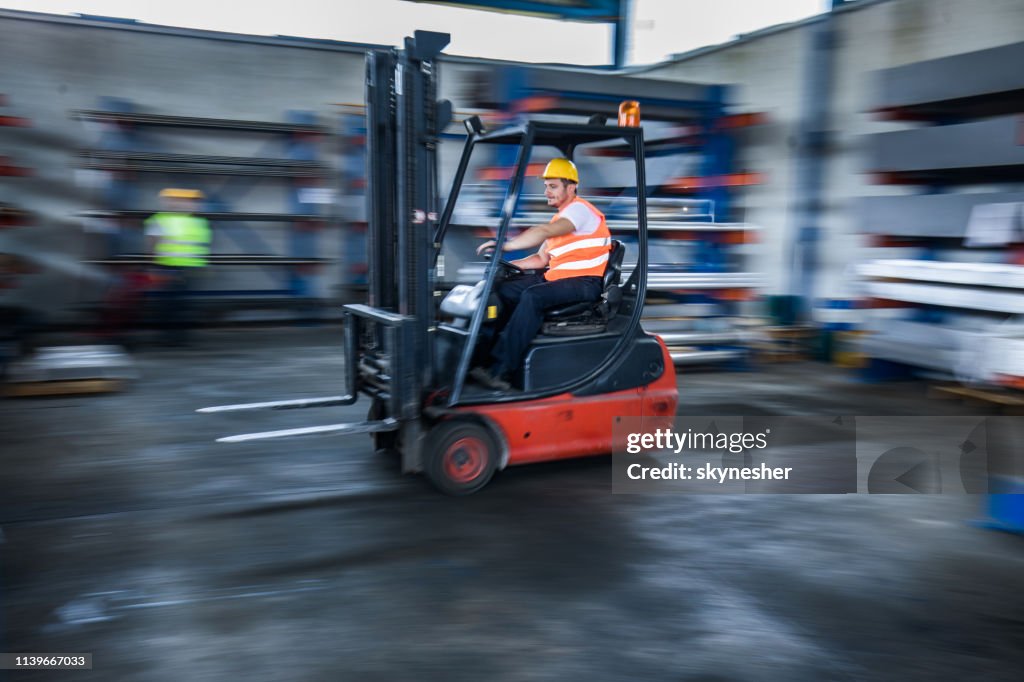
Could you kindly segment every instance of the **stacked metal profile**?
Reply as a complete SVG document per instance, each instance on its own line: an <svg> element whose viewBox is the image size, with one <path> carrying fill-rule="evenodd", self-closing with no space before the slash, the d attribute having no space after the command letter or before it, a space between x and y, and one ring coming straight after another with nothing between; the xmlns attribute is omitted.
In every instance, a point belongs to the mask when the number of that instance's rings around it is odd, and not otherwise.
<svg viewBox="0 0 1024 682"><path fill-rule="evenodd" d="M1024 313L1024 267L1017 265L1024 240L1024 191L1024 148L1021 144L1019 114L1024 112L1024 73L1017 66L1024 61L1024 42L997 48L878 71L873 110L887 120L913 122L910 128L867 136L868 167L878 183L914 187L918 193L861 198L858 216L864 232L874 236L876 246L898 248L902 257L873 260L858 266L865 295L883 304L878 307L905 309L896 319L878 310L868 324L871 334L863 338L860 349L869 357L925 368L975 382L1024 386L1024 334L1015 317Z"/></svg>

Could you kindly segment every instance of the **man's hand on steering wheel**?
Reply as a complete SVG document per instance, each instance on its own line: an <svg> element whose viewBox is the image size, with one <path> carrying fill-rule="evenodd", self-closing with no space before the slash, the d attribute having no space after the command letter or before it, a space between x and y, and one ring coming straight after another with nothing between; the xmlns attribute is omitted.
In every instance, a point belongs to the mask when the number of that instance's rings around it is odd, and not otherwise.
<svg viewBox="0 0 1024 682"><path fill-rule="evenodd" d="M494 248L497 243L493 240L489 240L479 246L476 251L478 255L482 255L485 259L489 260L493 258L495 254ZM510 261L503 259L499 259L499 263L508 275L516 275L521 274L525 271L521 267Z"/></svg>

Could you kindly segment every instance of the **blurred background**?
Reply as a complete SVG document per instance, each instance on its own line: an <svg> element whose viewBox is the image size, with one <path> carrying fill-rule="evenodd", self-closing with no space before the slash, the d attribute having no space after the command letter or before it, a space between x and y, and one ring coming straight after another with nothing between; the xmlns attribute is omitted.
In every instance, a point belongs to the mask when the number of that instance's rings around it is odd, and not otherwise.
<svg viewBox="0 0 1024 682"><path fill-rule="evenodd" d="M2 652L89 651L96 679L227 679L469 678L607 679L1016 679L1024 649L1020 496L986 495L955 478L898 496L611 496L608 462L584 461L515 469L469 500L441 498L378 457L367 438L231 447L211 443L226 431L260 430L242 418L220 421L192 413L203 405L332 394L340 371L340 304L365 301L367 282L365 56L421 29L452 33L452 43L438 62L440 93L456 110L439 148L440 199L445 199L465 138L461 121L476 114L489 127L531 119L585 122L595 112L613 118L622 99L639 101L646 141L651 270L643 326L662 335L678 368L681 415L982 417L1020 415L1024 389L1024 4L1021 0L671 1L667 0L299 2L228 8L205 3L0 2L0 387ZM148 217L168 209L168 188L190 191L188 211L209 221L210 256L181 289L154 262ZM581 194L605 212L615 238L635 244L637 188L619 148L597 145L580 155ZM455 236L455 251L466 254L495 227L516 152L497 145L489 157L476 156L457 206L457 222L481 227ZM512 228L548 220L539 180L528 185ZM453 257L446 272L451 284L475 281L480 265ZM354 406L321 421L361 420L366 406ZM284 414L273 427L308 425L308 414ZM170 317L190 329L187 338L165 335Z"/></svg>

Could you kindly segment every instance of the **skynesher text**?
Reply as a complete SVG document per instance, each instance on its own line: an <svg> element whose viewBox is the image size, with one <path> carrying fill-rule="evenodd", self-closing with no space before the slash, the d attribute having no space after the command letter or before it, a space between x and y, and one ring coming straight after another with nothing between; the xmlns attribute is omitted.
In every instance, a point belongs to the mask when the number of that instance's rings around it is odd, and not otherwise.
<svg viewBox="0 0 1024 682"><path fill-rule="evenodd" d="M674 463L659 467L646 466L639 463L632 463L627 468L627 476L633 480L704 480L722 483L729 480L788 480L793 467L769 467L764 462L758 467L715 467L708 463L698 467Z"/></svg>

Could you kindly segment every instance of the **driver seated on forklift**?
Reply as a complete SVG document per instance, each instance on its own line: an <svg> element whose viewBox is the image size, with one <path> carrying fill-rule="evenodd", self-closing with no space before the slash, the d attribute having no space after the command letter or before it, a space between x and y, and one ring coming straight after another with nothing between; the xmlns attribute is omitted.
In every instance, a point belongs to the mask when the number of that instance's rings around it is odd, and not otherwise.
<svg viewBox="0 0 1024 682"><path fill-rule="evenodd" d="M536 254L511 262L522 269L539 271L502 281L496 292L501 304L496 327L498 338L490 353L491 367L475 367L469 375L476 381L492 389L506 390L510 388L509 377L519 366L530 344L542 326L546 309L556 306L598 300L602 292L602 279L610 253L611 237L604 215L590 203L576 195L579 178L576 166L567 158L555 158L548 163L542 175L547 203L558 211L549 223L530 227L514 238L505 240L502 251L513 251L540 246ZM491 239L478 247L477 254L493 249L497 242Z"/></svg>

